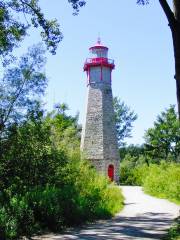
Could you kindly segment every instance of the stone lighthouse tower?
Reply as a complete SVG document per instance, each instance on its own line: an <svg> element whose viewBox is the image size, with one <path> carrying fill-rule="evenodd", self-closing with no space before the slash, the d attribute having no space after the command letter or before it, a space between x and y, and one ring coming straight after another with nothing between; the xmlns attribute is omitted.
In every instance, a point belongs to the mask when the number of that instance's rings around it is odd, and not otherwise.
<svg viewBox="0 0 180 240"><path fill-rule="evenodd" d="M108 49L106 46L102 45L100 39L98 39L97 44L93 46L88 50L90 50L91 58L86 59L84 66L84 70L87 74L87 82L88 94L85 123L83 127L82 135L81 140L81 150L83 153L85 158L91 162L92 164L98 171L107 176L113 181L118 182L119 178L119 157L114 117L113 102L111 83L112 83L111 73L115 66L114 61L108 58Z"/></svg>

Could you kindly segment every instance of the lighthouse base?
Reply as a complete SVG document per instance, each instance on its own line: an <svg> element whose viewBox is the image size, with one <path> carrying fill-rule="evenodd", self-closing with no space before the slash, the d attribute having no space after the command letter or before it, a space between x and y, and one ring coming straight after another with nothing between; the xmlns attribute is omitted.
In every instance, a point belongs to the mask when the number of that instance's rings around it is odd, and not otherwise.
<svg viewBox="0 0 180 240"><path fill-rule="evenodd" d="M103 159L99 160L95 160L89 159L88 160L91 164L100 174L104 175L110 179L110 181L117 182L115 183L119 184L119 159L117 160L101 160Z"/></svg>

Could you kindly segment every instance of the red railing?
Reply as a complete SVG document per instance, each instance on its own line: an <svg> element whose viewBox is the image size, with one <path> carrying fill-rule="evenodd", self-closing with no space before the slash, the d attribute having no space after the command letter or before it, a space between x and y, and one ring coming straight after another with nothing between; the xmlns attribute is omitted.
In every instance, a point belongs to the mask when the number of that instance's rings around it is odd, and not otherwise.
<svg viewBox="0 0 180 240"><path fill-rule="evenodd" d="M110 64L114 65L114 60L106 58L100 57L102 58L87 58L85 64Z"/></svg>

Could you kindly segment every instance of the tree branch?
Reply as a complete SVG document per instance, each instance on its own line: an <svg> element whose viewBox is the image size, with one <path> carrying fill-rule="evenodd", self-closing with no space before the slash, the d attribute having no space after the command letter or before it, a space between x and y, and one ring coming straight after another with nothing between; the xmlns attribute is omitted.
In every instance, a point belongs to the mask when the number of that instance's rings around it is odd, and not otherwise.
<svg viewBox="0 0 180 240"><path fill-rule="evenodd" d="M14 105L19 97L21 93L23 90L25 84L27 80L25 76L24 79L20 88L17 89L14 95L14 98L10 104L9 109L7 111L6 115L4 116L4 120L2 120L2 126L5 126L6 121L8 120L9 116L11 113L13 109ZM32 73L32 67L31 65L31 69L30 73ZM3 128L4 127L0 127L1 132Z"/></svg>
<svg viewBox="0 0 180 240"><path fill-rule="evenodd" d="M176 28L176 23L177 23L173 12L170 7L167 1L168 0L159 0L159 2L168 20L169 24L170 27L172 31Z"/></svg>
<svg viewBox="0 0 180 240"><path fill-rule="evenodd" d="M7 121L10 114L11 113L15 103L19 97L22 91L25 84L26 80L24 80L21 87L20 88L19 90L18 88L15 94L15 96L13 100L10 104L10 106L8 110L7 109L7 113L3 121L3 125L5 125L6 121Z"/></svg>

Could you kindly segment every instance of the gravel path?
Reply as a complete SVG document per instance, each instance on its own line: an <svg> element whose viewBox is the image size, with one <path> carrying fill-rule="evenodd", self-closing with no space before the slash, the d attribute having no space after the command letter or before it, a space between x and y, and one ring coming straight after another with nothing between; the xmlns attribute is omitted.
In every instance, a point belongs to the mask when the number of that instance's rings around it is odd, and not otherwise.
<svg viewBox="0 0 180 240"><path fill-rule="evenodd" d="M169 202L169 201L152 197L147 195L143 193L141 187L129 186L123 186L122 188L125 199L126 197L125 204L123 211L116 215L113 219L109 220L99 221L97 223L91 224L81 228L72 229L67 231L63 234L50 234L39 237L34 237L33 240L69 240L67 239L96 240L94 239L102 240L106 239L109 240L114 239L118 240L135 239L143 239L147 240L152 239L161 239L171 224L173 219L178 216L180 210L180 206Z"/></svg>

